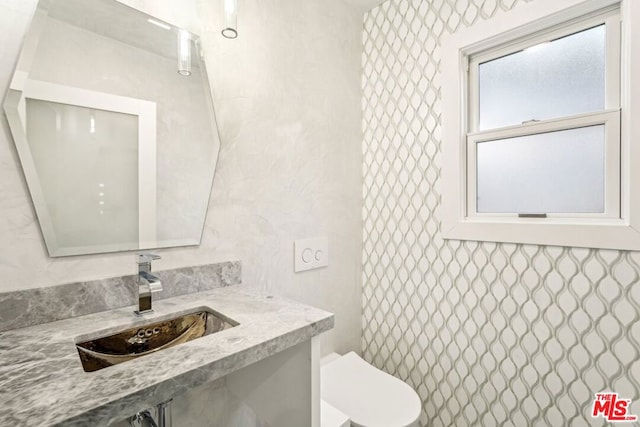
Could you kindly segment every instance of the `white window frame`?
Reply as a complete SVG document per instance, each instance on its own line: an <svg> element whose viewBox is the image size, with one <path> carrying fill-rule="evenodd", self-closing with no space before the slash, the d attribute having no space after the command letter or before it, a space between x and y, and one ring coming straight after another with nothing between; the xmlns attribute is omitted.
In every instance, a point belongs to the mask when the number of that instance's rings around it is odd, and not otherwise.
<svg viewBox="0 0 640 427"><path fill-rule="evenodd" d="M442 237L446 239L488 241L619 249L640 249L640 126L629 119L640 115L640 84L633 82L632 76L640 74L640 28L632 28L631 21L640 22L640 0L536 0L445 37L442 44L442 180ZM475 144L479 142L593 125L605 124L606 141L605 214L548 214L543 218L522 218L515 214L476 214L475 157ZM518 45L525 46L581 31L607 19L607 64L605 110L596 112L478 132L478 99L469 82L476 82L477 64L497 55L517 51ZM619 16L609 11L619 5ZM621 20L621 25L615 25L612 20ZM621 48L614 45L619 39Z"/></svg>
<svg viewBox="0 0 640 427"><path fill-rule="evenodd" d="M590 16L581 18L574 22L564 23L560 26L495 49L490 49L469 57L468 90L469 132L467 136L467 216L472 217L505 217L517 215L515 212L510 214L482 213L476 212L477 196L476 168L477 164L476 153L477 144L483 142L545 133L598 125L605 125L605 196L604 213L596 214L567 213L563 214L542 212L519 212L543 214L555 218L620 218L620 29L620 14L617 5ZM479 67L482 63L546 42L583 31L602 24L606 25L605 103L604 109L596 112L556 118L486 130L479 130L480 109L479 101Z"/></svg>

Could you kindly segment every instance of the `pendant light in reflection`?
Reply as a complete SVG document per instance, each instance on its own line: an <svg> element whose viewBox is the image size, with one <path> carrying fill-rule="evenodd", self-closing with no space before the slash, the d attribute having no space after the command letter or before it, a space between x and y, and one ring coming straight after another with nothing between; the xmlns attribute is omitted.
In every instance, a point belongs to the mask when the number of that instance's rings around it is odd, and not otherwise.
<svg viewBox="0 0 640 427"><path fill-rule="evenodd" d="M96 132L96 125L95 112L92 110L90 110L90 116L89 131L91 134L95 134Z"/></svg>
<svg viewBox="0 0 640 427"><path fill-rule="evenodd" d="M191 37L189 32L182 29L178 31L178 73L182 75L187 76L191 75Z"/></svg>
<svg viewBox="0 0 640 427"><path fill-rule="evenodd" d="M238 35L237 30L237 17L238 5L237 0L223 0L223 6L224 26L222 31L222 35L227 38L232 39L237 38Z"/></svg>

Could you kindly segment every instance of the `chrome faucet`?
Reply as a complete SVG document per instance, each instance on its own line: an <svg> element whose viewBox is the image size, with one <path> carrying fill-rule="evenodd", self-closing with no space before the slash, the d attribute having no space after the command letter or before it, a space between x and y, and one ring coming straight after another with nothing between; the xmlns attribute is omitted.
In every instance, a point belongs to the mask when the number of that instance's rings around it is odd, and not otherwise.
<svg viewBox="0 0 640 427"><path fill-rule="evenodd" d="M159 278L151 274L151 262L161 258L160 256L152 254L139 254L137 259L138 269L138 310L134 311L136 315L141 315L153 312L152 305L152 293L159 292L163 290L162 284Z"/></svg>

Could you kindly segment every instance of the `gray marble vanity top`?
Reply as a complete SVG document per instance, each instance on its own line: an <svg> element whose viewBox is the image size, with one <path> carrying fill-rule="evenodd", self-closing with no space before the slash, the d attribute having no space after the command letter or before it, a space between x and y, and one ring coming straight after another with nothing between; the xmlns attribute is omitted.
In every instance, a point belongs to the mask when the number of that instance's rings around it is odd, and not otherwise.
<svg viewBox="0 0 640 427"><path fill-rule="evenodd" d="M266 296L246 285L237 285L154 302L154 313L141 318L134 316L132 306L0 333L0 426L105 426L172 397L189 388L215 380L331 329L334 321L332 314L309 306L275 297ZM206 307L240 323L236 327L92 373L84 372L74 343L163 319Z"/></svg>

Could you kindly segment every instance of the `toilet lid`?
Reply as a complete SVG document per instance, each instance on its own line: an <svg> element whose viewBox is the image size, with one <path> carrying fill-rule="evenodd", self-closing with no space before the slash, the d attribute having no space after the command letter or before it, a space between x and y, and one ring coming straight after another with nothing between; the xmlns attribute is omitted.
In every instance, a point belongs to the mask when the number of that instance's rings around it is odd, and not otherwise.
<svg viewBox="0 0 640 427"><path fill-rule="evenodd" d="M371 427L406 427L416 422L419 416L421 408L421 402L416 392L402 381L370 365L354 353L351 352L321 367L321 398L346 414L356 425Z"/></svg>

